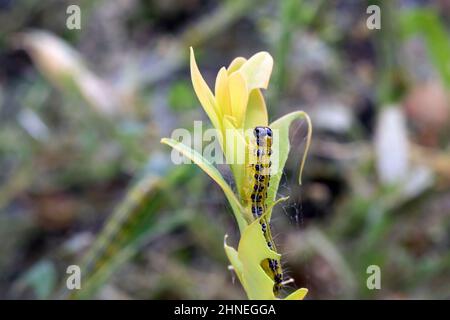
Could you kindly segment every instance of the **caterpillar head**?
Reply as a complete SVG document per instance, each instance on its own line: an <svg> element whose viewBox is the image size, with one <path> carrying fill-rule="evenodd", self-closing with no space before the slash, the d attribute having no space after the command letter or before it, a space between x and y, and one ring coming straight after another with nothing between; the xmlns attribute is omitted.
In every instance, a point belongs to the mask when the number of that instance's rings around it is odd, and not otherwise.
<svg viewBox="0 0 450 320"><path fill-rule="evenodd" d="M272 130L268 127L262 126L258 126L254 128L253 132L255 137L257 138L261 138L267 136L271 137L272 135Z"/></svg>

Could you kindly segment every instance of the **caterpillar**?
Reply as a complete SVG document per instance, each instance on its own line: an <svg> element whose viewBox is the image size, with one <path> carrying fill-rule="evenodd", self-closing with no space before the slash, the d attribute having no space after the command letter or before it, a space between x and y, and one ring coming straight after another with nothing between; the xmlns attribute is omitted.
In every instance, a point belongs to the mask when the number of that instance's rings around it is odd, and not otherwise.
<svg viewBox="0 0 450 320"><path fill-rule="evenodd" d="M267 200L267 191L270 184L270 174L271 162L270 157L272 153L272 130L268 127L259 126L254 128L253 132L254 138L254 144L252 144L251 157L252 155L251 166L251 176L253 180L253 186L250 197L251 209L252 214L255 219L260 218L261 227L268 246L272 250L276 252L276 248L271 233L269 221L263 216L267 209L266 198ZM277 296L282 286L283 278L283 273L279 259L267 259L262 265L264 269L274 281L274 294Z"/></svg>

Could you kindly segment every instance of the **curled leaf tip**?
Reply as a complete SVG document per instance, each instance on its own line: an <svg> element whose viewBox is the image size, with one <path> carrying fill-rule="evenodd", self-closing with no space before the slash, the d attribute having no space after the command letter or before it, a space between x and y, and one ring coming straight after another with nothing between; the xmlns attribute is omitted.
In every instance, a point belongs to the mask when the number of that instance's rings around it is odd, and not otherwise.
<svg viewBox="0 0 450 320"><path fill-rule="evenodd" d="M307 123L308 127L307 139L305 148L303 156L301 161L299 175L299 185L303 184L302 183L302 176L306 160L309 150L311 142L312 132L312 123L310 118L307 113L306 113L302 111L303 116Z"/></svg>

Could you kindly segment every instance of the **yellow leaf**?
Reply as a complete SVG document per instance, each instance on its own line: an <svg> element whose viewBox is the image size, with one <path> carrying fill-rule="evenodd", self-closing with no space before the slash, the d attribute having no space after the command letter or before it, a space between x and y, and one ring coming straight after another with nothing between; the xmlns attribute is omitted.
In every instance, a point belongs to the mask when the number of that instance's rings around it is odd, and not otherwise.
<svg viewBox="0 0 450 320"><path fill-rule="evenodd" d="M228 71L228 75L230 75L234 72L240 69L243 64L248 60L242 57L237 57L231 62L227 70Z"/></svg>
<svg viewBox="0 0 450 320"><path fill-rule="evenodd" d="M229 258L231 257L230 262L237 271L241 274L240 279L249 299L258 300L271 300L276 299L273 292L274 282L266 273L260 264L267 259L279 259L280 255L276 253L268 248L258 218L244 230L239 243L237 252L237 256L225 245L225 250Z"/></svg>
<svg viewBox="0 0 450 320"><path fill-rule="evenodd" d="M304 288L300 288L285 298L285 300L303 300L307 293L308 293L308 289Z"/></svg>
<svg viewBox="0 0 450 320"><path fill-rule="evenodd" d="M271 74L273 66L273 59L268 52L259 52L251 57L250 59L243 64L239 70L245 78L247 85L248 90L250 91L256 88L260 88L267 89Z"/></svg>
<svg viewBox="0 0 450 320"><path fill-rule="evenodd" d="M224 115L232 115L231 107L230 102L230 95L228 85L228 75L226 70L223 66L217 75L215 85L215 94L216 104L218 108L217 112L220 119Z"/></svg>
<svg viewBox="0 0 450 320"><path fill-rule="evenodd" d="M190 60L191 78L195 92L200 102L215 128L221 130L220 124L216 110L217 110L215 98L201 74L196 63L193 49L191 46L190 51Z"/></svg>
<svg viewBox="0 0 450 320"><path fill-rule="evenodd" d="M247 85L245 80L241 73L238 71L232 74L229 78L228 84L229 88L230 98L231 104L232 114L236 121L237 128L242 128L245 115L247 107L248 99L248 94Z"/></svg>
<svg viewBox="0 0 450 320"><path fill-rule="evenodd" d="M247 146L245 138L243 134L243 130L239 130L237 129L232 117L226 116L223 120L224 131L226 132L226 148L224 152L226 159L229 164L234 177L238 193L242 198L242 190L244 182L245 175L246 161L245 155L246 155ZM246 217L248 221L252 221L251 215Z"/></svg>
<svg viewBox="0 0 450 320"><path fill-rule="evenodd" d="M250 92L245 119L244 129L252 129L258 126L268 126L268 115L266 106L263 95L259 89L255 89Z"/></svg>
<svg viewBox="0 0 450 320"><path fill-rule="evenodd" d="M227 199L231 206L235 217L238 223L240 231L243 232L247 224L246 220L245 220L243 215L244 211L239 201L233 192L231 188L224 179L218 170L206 159L196 151L188 147L182 143L172 139L168 138L163 138L160 142L170 146L180 152L185 156L190 159L215 181L223 190Z"/></svg>
<svg viewBox="0 0 450 320"><path fill-rule="evenodd" d="M266 212L262 217L256 220L246 227L239 242L237 251L232 247L228 246L226 242L228 236L225 236L224 247L226 254L249 299L263 300L272 300L277 299L273 292L274 282L267 274L262 267L262 263L268 259L279 259L280 255L272 250L268 247L260 225L260 220L265 218ZM309 290L302 288L289 295L286 299L292 300L303 299ZM278 199L277 203L286 199Z"/></svg>
<svg viewBox="0 0 450 320"><path fill-rule="evenodd" d="M242 277L243 271L243 267L241 261L239 260L238 253L233 247L229 246L228 246L226 241L228 236L226 235L225 234L224 243L224 248L227 256L232 266L234 271L238 277L240 282L243 283L243 279Z"/></svg>

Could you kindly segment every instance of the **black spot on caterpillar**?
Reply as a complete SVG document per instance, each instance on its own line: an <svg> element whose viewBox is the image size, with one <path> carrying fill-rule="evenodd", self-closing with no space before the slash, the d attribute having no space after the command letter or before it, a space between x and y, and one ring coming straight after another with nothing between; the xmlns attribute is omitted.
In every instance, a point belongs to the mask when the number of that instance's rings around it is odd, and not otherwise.
<svg viewBox="0 0 450 320"><path fill-rule="evenodd" d="M253 132L255 144L251 146L255 160L251 163L252 173L250 176L254 178L252 192L250 196L251 206L251 211L255 219L261 217L267 209L266 198L267 200L267 190L269 186L271 161L270 160L270 156L272 153L272 130L268 127L259 126L254 128ZM274 294L278 295L282 285L283 275L280 262L276 259L268 259L263 264L263 268L274 281ZM262 230L268 247L272 250L277 251L271 235L270 225L264 216L260 221Z"/></svg>

